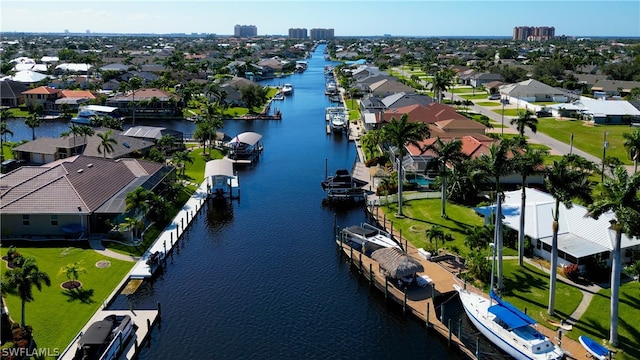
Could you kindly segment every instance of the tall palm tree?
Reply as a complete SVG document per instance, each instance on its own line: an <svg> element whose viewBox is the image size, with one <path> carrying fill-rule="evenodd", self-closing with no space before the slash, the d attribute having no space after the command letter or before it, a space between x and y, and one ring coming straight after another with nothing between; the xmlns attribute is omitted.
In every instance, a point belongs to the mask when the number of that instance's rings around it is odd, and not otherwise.
<svg viewBox="0 0 640 360"><path fill-rule="evenodd" d="M119 143L114 139L111 136L113 132L111 129L103 133L98 133L97 135L100 139L100 143L97 149L98 153L102 154L104 159L107 155L105 154L114 152L114 146Z"/></svg>
<svg viewBox="0 0 640 360"><path fill-rule="evenodd" d="M442 185L441 190L441 215L443 218L447 218L446 211L447 187L448 168L447 164L452 163L454 167L468 157L462 152L462 141L459 139L454 139L445 143L438 137L434 143L426 147L425 151L432 150L435 154L435 160L439 166L439 171Z"/></svg>
<svg viewBox="0 0 640 360"><path fill-rule="evenodd" d="M513 170L513 163L511 159L511 151L512 141L503 138L498 144L495 143L490 146L488 154L483 154L476 159L476 169L481 169L483 172L484 182L493 182L497 200L501 190L500 178L507 175L511 174ZM498 224L495 229L495 244L497 252L497 288L502 290L503 286L502 255L503 239L501 219L498 216ZM497 209L496 214L501 214L501 201L496 201L496 205Z"/></svg>
<svg viewBox="0 0 640 360"><path fill-rule="evenodd" d="M526 128L528 128L534 133L538 132L537 131L538 120L530 110L519 111L517 118L511 119L510 124L512 125L516 125L517 130L521 139L524 139L524 133Z"/></svg>
<svg viewBox="0 0 640 360"><path fill-rule="evenodd" d="M553 165L548 167L545 171L545 183L546 187L555 200L555 206L553 211L551 260L548 314L554 316L555 291L556 285L558 246L559 206L561 202L569 209L573 206L572 200L577 198L589 202L591 198L591 187L588 178L595 168L594 164L579 156L574 154L563 155L561 161L554 161Z"/></svg>
<svg viewBox="0 0 640 360"><path fill-rule="evenodd" d="M144 223L139 219L135 217L126 217L125 220L124 224L130 229L131 233L131 242L134 243L137 235L137 231L143 227Z"/></svg>
<svg viewBox="0 0 640 360"><path fill-rule="evenodd" d="M82 135L84 138L84 143L86 147L87 141L87 136L92 136L95 134L95 130L91 127L86 125L81 125L79 135Z"/></svg>
<svg viewBox="0 0 640 360"><path fill-rule="evenodd" d="M623 133L624 143L623 143L628 152L629 152L630 156L634 162L634 173L637 173L638 165L639 160L640 162L640 129L636 129L636 130L630 133Z"/></svg>
<svg viewBox="0 0 640 360"><path fill-rule="evenodd" d="M4 152L3 148L4 138L8 135L13 136L14 134L8 127L7 123L5 122L3 117L3 119L0 123L0 161L4 161Z"/></svg>
<svg viewBox="0 0 640 360"><path fill-rule="evenodd" d="M451 69L442 69L434 74L431 80L432 88L439 104L442 102L442 97L443 93L453 85L453 81L455 74Z"/></svg>
<svg viewBox="0 0 640 360"><path fill-rule="evenodd" d="M32 288L35 286L40 292L43 284L50 287L51 283L49 276L45 273L40 271L34 258L29 257L24 259L24 261L21 266L10 269L5 272L5 286L8 293L18 295L22 301L21 318L21 324L24 328L25 324L25 304L34 300Z"/></svg>
<svg viewBox="0 0 640 360"><path fill-rule="evenodd" d="M32 140L36 140L35 132L35 128L40 127L42 123L42 122L39 115L35 112L28 115L25 120L25 124L30 128L32 129Z"/></svg>
<svg viewBox="0 0 640 360"><path fill-rule="evenodd" d="M81 135L82 131L80 127L81 126L75 125L77 124L72 124L69 129L69 134L73 136L73 145L75 149L76 143L76 136Z"/></svg>
<svg viewBox="0 0 640 360"><path fill-rule="evenodd" d="M611 279L610 331L610 343L614 346L618 346L618 315L621 262L621 238L623 232L629 237L640 237L640 174L636 173L631 177L623 166L615 169L613 178L605 177L602 195L588 207L588 215L596 219L603 214L610 211L615 215L615 220L611 220L611 229L615 231L615 241L613 248Z"/></svg>
<svg viewBox="0 0 640 360"><path fill-rule="evenodd" d="M525 211L526 207L526 194L527 178L533 175L537 175L544 172L543 164L544 162L544 157L549 154L547 150L533 148L524 141L522 147L514 153L513 162L514 169L516 173L520 174L522 180L521 185L521 192L520 223L518 245L518 262L519 266L523 266L524 246Z"/></svg>
<svg viewBox="0 0 640 360"><path fill-rule="evenodd" d="M427 123L416 122L414 123L408 121L408 115L404 113L398 121L393 117L390 122L382 128L383 138L391 145L391 149L398 161L398 211L397 216L403 217L402 206L402 172L403 158L407 153L405 146L408 142L420 148L419 142L428 137L430 133Z"/></svg>
<svg viewBox="0 0 640 360"><path fill-rule="evenodd" d="M179 151L175 153L174 152L172 159L172 160L181 170L181 174L184 176L186 169L186 163L193 163L194 161L193 157L189 151Z"/></svg>
<svg viewBox="0 0 640 360"><path fill-rule="evenodd" d="M212 140L216 135L217 130L223 127L223 121L221 115L220 105L216 102L208 102L204 107L203 112L203 116L198 125L200 133L208 139L209 153L212 148Z"/></svg>
<svg viewBox="0 0 640 360"><path fill-rule="evenodd" d="M127 83L127 89L132 91L132 104L133 108L132 113L132 126L135 126L136 105L135 98L135 93L142 85L142 80L140 77L136 76L132 76Z"/></svg>

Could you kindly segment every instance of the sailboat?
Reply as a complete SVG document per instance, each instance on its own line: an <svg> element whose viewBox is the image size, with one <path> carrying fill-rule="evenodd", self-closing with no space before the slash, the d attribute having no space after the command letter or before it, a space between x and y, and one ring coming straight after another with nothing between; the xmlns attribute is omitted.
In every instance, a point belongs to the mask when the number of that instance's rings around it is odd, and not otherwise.
<svg viewBox="0 0 640 360"><path fill-rule="evenodd" d="M503 300L493 291L494 285L494 267L496 252L496 246L492 246L494 250L491 277L491 283L490 298L488 299L481 295L469 291L456 284L452 285L458 293L466 314L475 327L489 340L505 352L516 359L554 360L564 358L564 351L553 344L550 339L536 329L536 321L507 302ZM496 227L503 225L499 209L496 218ZM501 201L499 194L497 202Z"/></svg>

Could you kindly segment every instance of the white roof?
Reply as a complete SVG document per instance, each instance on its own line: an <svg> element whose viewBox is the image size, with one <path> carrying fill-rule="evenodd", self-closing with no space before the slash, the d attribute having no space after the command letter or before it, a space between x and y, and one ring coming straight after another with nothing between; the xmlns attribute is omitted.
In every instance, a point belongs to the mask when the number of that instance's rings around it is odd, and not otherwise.
<svg viewBox="0 0 640 360"><path fill-rule="evenodd" d="M16 58L9 61L15 63L20 64L35 64L35 60L27 57L20 57Z"/></svg>
<svg viewBox="0 0 640 360"><path fill-rule="evenodd" d="M211 160L206 163L204 176L206 178L214 176L221 176L219 175L230 177L234 177L233 166L233 162L227 158Z"/></svg>
<svg viewBox="0 0 640 360"><path fill-rule="evenodd" d="M66 71L81 72L85 72L92 68L92 65L88 64L70 63L62 63L64 64L57 65L55 69L61 69Z"/></svg>
<svg viewBox="0 0 640 360"><path fill-rule="evenodd" d="M33 83L38 82L48 77L49 76L30 70L23 70L25 71L20 71L15 74L11 79L11 80L24 83Z"/></svg>
<svg viewBox="0 0 640 360"><path fill-rule="evenodd" d="M43 56L41 59L42 62L58 62L59 60L59 58L55 56Z"/></svg>
<svg viewBox="0 0 640 360"><path fill-rule="evenodd" d="M375 124L376 122L376 114L372 113L364 113L364 120L365 124Z"/></svg>
<svg viewBox="0 0 640 360"><path fill-rule="evenodd" d="M623 100L614 100L594 99L586 97L581 97L580 99L570 104L556 104L549 106L553 108L580 111L587 114L604 116L609 115L616 115L620 116L625 115L640 116L640 111L627 101Z"/></svg>
<svg viewBox="0 0 640 360"><path fill-rule="evenodd" d="M611 220L615 218L614 214L610 212L602 215L597 220L587 216L587 209L583 206L576 204L569 210L560 202L559 213L559 249L575 257L582 257L612 250L615 239L615 233L609 229ZM527 220L525 224L525 234L534 239L538 239L545 243L550 244L552 236L553 210L555 206L555 200L550 194L534 189L526 188L526 202L525 215ZM505 192L505 199L502 206L505 225L515 230L519 230L521 190ZM621 247L625 248L637 245L637 242L633 242L623 233Z"/></svg>
<svg viewBox="0 0 640 360"><path fill-rule="evenodd" d="M520 97L524 97L547 94L552 95L565 95L562 91L538 81L534 79L530 79L517 83L504 85L499 88L499 92L511 96Z"/></svg>
<svg viewBox="0 0 640 360"><path fill-rule="evenodd" d="M237 143L243 143L247 144L251 146L255 145L262 137L262 135L254 132L246 132L239 134L226 144L233 146Z"/></svg>

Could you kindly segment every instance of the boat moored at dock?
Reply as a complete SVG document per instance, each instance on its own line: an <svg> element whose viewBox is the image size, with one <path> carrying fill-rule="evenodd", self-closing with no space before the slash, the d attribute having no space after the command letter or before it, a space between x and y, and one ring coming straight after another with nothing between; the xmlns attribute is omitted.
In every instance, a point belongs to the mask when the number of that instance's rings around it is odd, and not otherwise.
<svg viewBox="0 0 640 360"><path fill-rule="evenodd" d="M293 93L293 85L289 83L285 83L282 88L280 92L286 96L294 94Z"/></svg>
<svg viewBox="0 0 640 360"><path fill-rule="evenodd" d="M364 191L363 187L368 184L366 181L352 177L348 170L344 169L339 169L334 176L330 176L321 182L322 189L328 193L329 198L345 198L343 199L364 197Z"/></svg>
<svg viewBox="0 0 640 360"><path fill-rule="evenodd" d="M109 315L100 321L94 322L78 340L78 348L72 360L110 360L117 359L122 352L126 344L134 334L134 323L129 315Z"/></svg>
<svg viewBox="0 0 640 360"><path fill-rule="evenodd" d="M353 246L358 245L362 247L363 252L373 251L382 248L396 248L401 249L400 245L394 240L391 234L380 229L368 223L362 223L364 224L350 226L343 229L340 234L342 242L347 243Z"/></svg>

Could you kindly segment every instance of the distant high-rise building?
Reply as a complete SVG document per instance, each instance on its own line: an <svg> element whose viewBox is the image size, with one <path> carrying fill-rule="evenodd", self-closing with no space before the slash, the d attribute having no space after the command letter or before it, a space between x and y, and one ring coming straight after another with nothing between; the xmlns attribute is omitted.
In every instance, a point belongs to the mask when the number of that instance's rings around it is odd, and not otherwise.
<svg viewBox="0 0 640 360"><path fill-rule="evenodd" d="M288 30L289 38L292 39L307 39L308 37L306 28L291 28Z"/></svg>
<svg viewBox="0 0 640 360"><path fill-rule="evenodd" d="M257 27L254 25L235 25L234 30L234 36L237 37L252 37L257 36Z"/></svg>
<svg viewBox="0 0 640 360"><path fill-rule="evenodd" d="M555 28L546 26L540 27L535 27L519 26L513 28L513 40L534 41L545 41L551 39L555 36Z"/></svg>
<svg viewBox="0 0 640 360"><path fill-rule="evenodd" d="M315 28L310 30L310 36L311 40L330 40L334 38L334 29L327 29Z"/></svg>

